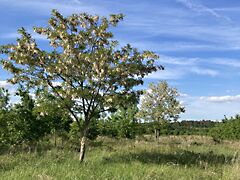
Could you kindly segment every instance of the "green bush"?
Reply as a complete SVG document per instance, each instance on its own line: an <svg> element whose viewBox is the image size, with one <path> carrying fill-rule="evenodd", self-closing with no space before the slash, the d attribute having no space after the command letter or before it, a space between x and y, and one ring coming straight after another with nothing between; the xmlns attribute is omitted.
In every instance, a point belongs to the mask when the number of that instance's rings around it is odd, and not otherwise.
<svg viewBox="0 0 240 180"><path fill-rule="evenodd" d="M215 126L210 132L211 135L215 141L219 141L224 139L228 139L239 140L240 138L240 116L238 115L234 116L236 117L226 118L220 123Z"/></svg>

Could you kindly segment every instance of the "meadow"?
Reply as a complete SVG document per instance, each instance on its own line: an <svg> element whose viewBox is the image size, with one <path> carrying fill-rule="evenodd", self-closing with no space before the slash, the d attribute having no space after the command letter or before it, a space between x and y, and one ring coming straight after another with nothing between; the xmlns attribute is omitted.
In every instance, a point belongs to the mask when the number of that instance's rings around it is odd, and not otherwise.
<svg viewBox="0 0 240 180"><path fill-rule="evenodd" d="M83 163L79 163L78 156L78 151L67 144L62 148L42 144L38 148L36 152L29 153L25 151L21 151L13 149L0 155L0 180L10 179L25 180L35 179L39 180L84 179L88 180L91 179L112 179L165 179L169 180L174 179L218 179L235 180L240 179L240 159L239 155L240 147L240 141L224 141L220 143L216 143L210 137L198 136L165 136L160 138L157 143L150 137L141 137L134 140L120 139L115 139L104 137L100 137L93 141L88 141L86 157Z"/></svg>

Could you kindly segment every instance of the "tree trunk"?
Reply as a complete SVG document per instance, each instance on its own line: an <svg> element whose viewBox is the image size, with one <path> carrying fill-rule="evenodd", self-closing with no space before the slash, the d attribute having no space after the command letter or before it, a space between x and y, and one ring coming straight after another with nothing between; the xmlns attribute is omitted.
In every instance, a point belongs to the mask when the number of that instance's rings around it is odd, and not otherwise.
<svg viewBox="0 0 240 180"><path fill-rule="evenodd" d="M91 120L86 118L84 124L84 126L81 139L80 146L79 161L82 162L83 162L85 154L85 149L86 151L85 144L88 132L88 128L90 121Z"/></svg>
<svg viewBox="0 0 240 180"><path fill-rule="evenodd" d="M32 148L30 143L28 146L28 152L30 155L31 151Z"/></svg>
<svg viewBox="0 0 240 180"><path fill-rule="evenodd" d="M160 133L160 129L155 129L155 140L158 141L159 139Z"/></svg>
<svg viewBox="0 0 240 180"><path fill-rule="evenodd" d="M37 141L34 145L34 153L37 153L38 147L38 143Z"/></svg>
<svg viewBox="0 0 240 180"><path fill-rule="evenodd" d="M157 129L155 129L155 140L156 142L158 137L157 134Z"/></svg>
<svg viewBox="0 0 240 180"><path fill-rule="evenodd" d="M58 146L57 145L57 137L56 130L54 130L54 147Z"/></svg>
<svg viewBox="0 0 240 180"><path fill-rule="evenodd" d="M86 137L84 134L81 139L80 148L79 160L81 163L84 159L85 151L85 145Z"/></svg>
<svg viewBox="0 0 240 180"><path fill-rule="evenodd" d="M64 149L64 137L62 137L61 140L61 148Z"/></svg>

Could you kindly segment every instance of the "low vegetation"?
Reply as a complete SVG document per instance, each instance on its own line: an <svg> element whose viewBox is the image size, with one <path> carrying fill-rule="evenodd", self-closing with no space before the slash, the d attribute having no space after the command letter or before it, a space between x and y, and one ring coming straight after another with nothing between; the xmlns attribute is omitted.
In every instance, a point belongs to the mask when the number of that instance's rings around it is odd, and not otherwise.
<svg viewBox="0 0 240 180"><path fill-rule="evenodd" d="M30 153L18 150L15 153L13 149L6 154L0 155L0 175L1 179L68 179L160 179L218 179L235 180L240 178L240 160L239 155L240 145L240 141L225 141L220 144L216 144L211 138L200 136L172 136L160 137L156 144L154 137L147 136L133 140L117 139L100 137L95 141L88 141L88 151L85 161L80 164L76 155L78 152L69 147L70 143L66 148L50 146L46 146L45 142L41 144L36 152Z"/></svg>

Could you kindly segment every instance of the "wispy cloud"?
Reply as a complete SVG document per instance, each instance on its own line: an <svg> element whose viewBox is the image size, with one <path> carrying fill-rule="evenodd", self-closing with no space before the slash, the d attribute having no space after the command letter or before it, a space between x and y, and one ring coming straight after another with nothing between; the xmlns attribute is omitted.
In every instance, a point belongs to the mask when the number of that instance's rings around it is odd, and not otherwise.
<svg viewBox="0 0 240 180"><path fill-rule="evenodd" d="M225 16L222 15L216 12L216 11L193 0L177 0L177 2L179 2L186 6L187 8L191 9L191 10L199 13L208 14L213 16L217 18L223 19L228 21L232 21L231 20L229 17Z"/></svg>
<svg viewBox="0 0 240 180"><path fill-rule="evenodd" d="M215 70L211 69L201 68L197 67L193 67L191 70L191 72L195 73L199 75L205 75L214 77L215 76L219 75L219 72Z"/></svg>
<svg viewBox="0 0 240 180"><path fill-rule="evenodd" d="M186 66L195 65L199 60L199 58L192 58L178 57L168 56L164 55L160 55L160 59L158 61L159 63L164 64L169 64L181 66Z"/></svg>
<svg viewBox="0 0 240 180"><path fill-rule="evenodd" d="M190 75L207 76L214 77L223 75L218 71L217 67L216 69L210 68L204 66L206 63L211 64L211 63L215 64L217 62L213 61L216 59L206 58L208 59L198 58L178 57L162 55L160 55L160 58L156 62L157 65L163 65L165 68L165 70L152 73L145 78L147 79L168 80L178 80Z"/></svg>
<svg viewBox="0 0 240 180"><path fill-rule="evenodd" d="M15 32L11 32L13 33L0 34L0 39L15 39L21 36L19 35L21 34L19 34ZM33 38L37 40L47 41L48 39L46 37L35 33L31 30L26 30L30 33L31 33Z"/></svg>
<svg viewBox="0 0 240 180"><path fill-rule="evenodd" d="M51 13L49 12L53 9L57 9L66 15L67 14L78 13L83 12L87 12L95 14L96 13L104 14L106 13L106 9L101 8L101 6L99 6L85 5L87 4L80 1L72 0L67 1L59 0L61 1L53 0L46 0L38 1L26 0L22 1L16 0L1 0L1 4L4 5L6 5L18 8L26 9L30 9L33 11L38 10L35 12L39 14L42 13Z"/></svg>
<svg viewBox="0 0 240 180"><path fill-rule="evenodd" d="M213 11L218 12L218 11L223 12L239 12L240 11L240 7L238 6L236 7L231 7L217 8L212 8Z"/></svg>
<svg viewBox="0 0 240 180"><path fill-rule="evenodd" d="M161 25L156 25L152 24L153 29L151 30L145 29L144 25L132 30L140 31L138 30L143 31L142 34L148 37L155 36L155 40L145 40L148 38L139 38L134 35L131 37L121 37L121 41L128 42L141 49L151 48L152 50L163 53L164 52L198 51L207 51L205 52L214 51L221 51L226 50L224 51L235 50L240 50L240 27L223 26L215 24L214 25L196 24L192 23L191 25L184 24L180 25L169 26ZM177 39L174 41L163 41L161 37L174 37ZM144 33L149 32L148 36ZM178 40L179 37L182 40ZM128 40L125 39L128 38Z"/></svg>
<svg viewBox="0 0 240 180"><path fill-rule="evenodd" d="M181 10L177 10L173 7L170 8L160 7L159 13L151 12L151 18L137 18L141 15L137 14L134 14L127 18L123 28L125 33L126 34L132 31L142 32L134 34L130 37L128 37L128 42L131 38L133 43L140 47L149 47L157 51L163 52L164 51L205 51L240 50L240 26L236 23L223 23L225 19L230 19L226 16L214 11L214 10L197 2L189 0L177 0L186 6L188 3L188 8L195 11L218 18L220 21L215 21L211 18L207 18L199 16L195 16L191 11ZM171 37L177 38L173 41L164 41L161 37ZM146 41L147 37L151 40ZM152 39L155 35L155 40ZM161 14L162 10L165 12Z"/></svg>
<svg viewBox="0 0 240 180"><path fill-rule="evenodd" d="M146 79L162 80L174 80L184 78L182 77L186 75L186 74L183 70L175 68L176 69L170 68L168 68L162 71L160 71L154 72L149 75L144 78Z"/></svg>
<svg viewBox="0 0 240 180"><path fill-rule="evenodd" d="M176 80L183 79L183 78L192 74L203 76L207 76L214 77L220 75L218 71L211 69L206 69L198 67L186 68L188 67L183 68L179 68L175 67L176 68L166 67L164 71L160 71L154 72L144 78L148 79L163 80Z"/></svg>
<svg viewBox="0 0 240 180"><path fill-rule="evenodd" d="M120 37L121 41L130 42L138 47L146 49L152 48L155 51L189 51L236 50L240 50L240 27L234 27L227 25L222 26L222 24L214 23L210 24L204 21L197 21L202 19L198 17L192 18L191 12L178 8L167 6L156 7L148 5L150 3L142 3L134 4L137 10L131 10L123 3L118 3L119 8L112 7L110 1L103 2L100 6L96 3L74 0L64 1L48 0L50 1L37 1L27 0L23 1L11 0L1 0L1 5L8 5L8 7L12 7L29 10L30 9L37 14L44 14L42 15L50 14L51 9L56 8L65 15L75 12L88 12L93 14L108 15L112 13L119 12L120 8L125 13L129 13L121 25L121 31L128 37ZM177 1L183 4L187 5L193 9L200 11L202 13L207 13L215 17L225 17L218 12L192 0L179 0ZM156 36L179 37L183 39L181 41L167 42L162 41L161 38L153 38L156 40L146 41L141 37L148 38L152 36ZM149 12L143 15L142 11L146 5L152 7L146 10ZM12 34L2 34L5 36L10 38ZM184 41L185 38L193 40L192 42ZM205 41L203 42L193 42L195 40ZM133 3L130 3L129 7L133 7ZM152 8L155 8L159 10L153 11ZM8 32L15 31L10 29ZM41 37L35 37L37 38L42 40ZM36 25L35 23L28 26ZM138 33L132 33L133 31Z"/></svg>
<svg viewBox="0 0 240 180"><path fill-rule="evenodd" d="M220 65L233 67L238 68L240 68L240 59L233 59L227 58L229 59L223 58L215 58L211 61L214 63Z"/></svg>

